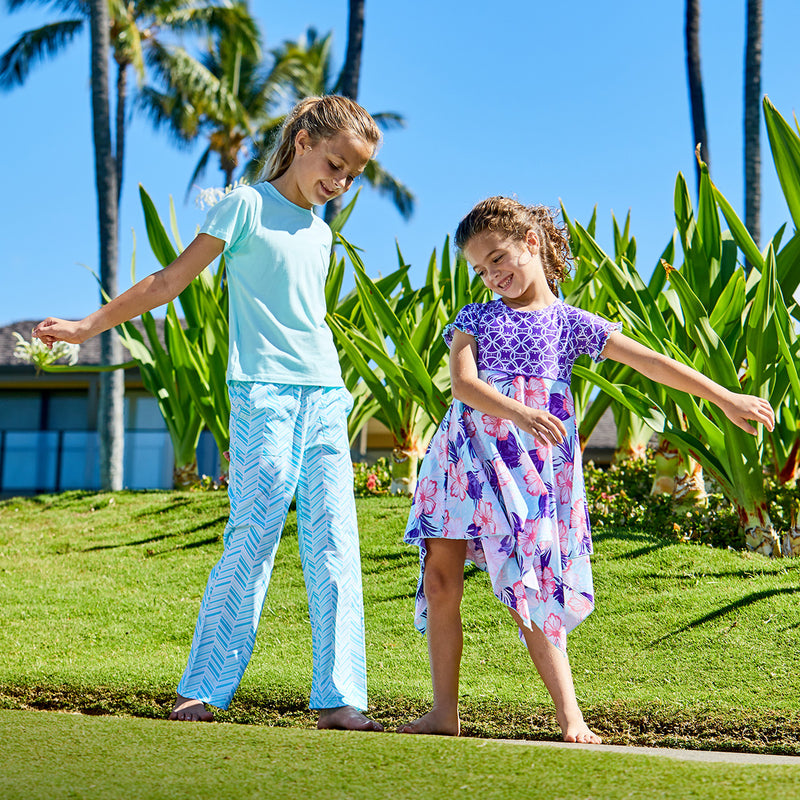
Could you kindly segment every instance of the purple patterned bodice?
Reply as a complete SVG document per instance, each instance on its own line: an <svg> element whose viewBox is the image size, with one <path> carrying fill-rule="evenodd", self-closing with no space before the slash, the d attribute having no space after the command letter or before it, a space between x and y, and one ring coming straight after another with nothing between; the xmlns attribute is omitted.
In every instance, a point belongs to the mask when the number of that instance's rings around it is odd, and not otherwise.
<svg viewBox="0 0 800 800"><path fill-rule="evenodd" d="M510 374L553 379L569 383L573 365L578 356L586 353L595 361L603 360L601 354L610 333L621 329L621 325L557 300L546 308L536 311L519 311L509 308L500 298L486 303L470 304L460 310L454 322L445 328L443 336L449 347L452 343L454 327L476 338L479 370L498 370Z"/></svg>

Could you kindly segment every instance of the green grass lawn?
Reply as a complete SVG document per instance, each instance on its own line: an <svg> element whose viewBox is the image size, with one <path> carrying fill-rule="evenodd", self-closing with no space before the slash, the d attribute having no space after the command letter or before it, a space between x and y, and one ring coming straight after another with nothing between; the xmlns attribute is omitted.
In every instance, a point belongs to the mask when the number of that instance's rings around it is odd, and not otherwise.
<svg viewBox="0 0 800 800"><path fill-rule="evenodd" d="M45 708L159 718L166 714L185 663L205 579L220 553L228 498L220 492L164 492L101 494L73 492L0 502L0 708ZM800 613L800 564L660 539L637 531L605 529L595 537L594 568L598 610L570 636L569 645L577 692L588 722L610 742L800 754L800 671L797 666ZM401 542L409 501L396 498L359 499L371 712L389 727L424 710L431 699L425 640L413 628L413 599L417 576L417 553ZM465 651L462 673L463 726L465 735L500 738L559 738L551 704L503 607L492 597L485 574L469 571L464 599ZM219 719L287 727L312 727L314 718L306 709L310 679L310 631L292 513L279 551L253 657L233 705Z"/></svg>
<svg viewBox="0 0 800 800"><path fill-rule="evenodd" d="M694 763L646 756L536 747L508 742L341 732L325 732L237 725L185 725L153 720L0 710L0 796L5 800L121 800L166 800L194 798L362 800L377 798L408 800L431 797L474 798L504 800L533 797L590 800L720 800L796 800L800 795L800 767Z"/></svg>

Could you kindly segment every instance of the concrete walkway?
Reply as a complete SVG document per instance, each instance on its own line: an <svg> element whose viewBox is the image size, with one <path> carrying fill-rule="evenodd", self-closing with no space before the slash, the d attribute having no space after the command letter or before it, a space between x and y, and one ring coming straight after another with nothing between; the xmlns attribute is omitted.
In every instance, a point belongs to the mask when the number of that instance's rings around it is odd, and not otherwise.
<svg viewBox="0 0 800 800"><path fill-rule="evenodd" d="M503 743L527 746L565 748L586 750L602 753L616 753L634 755L656 756L688 761L715 762L760 765L779 765L800 767L800 756L792 756L716 751L693 750L672 748L643 747L616 745L598 745L544 741L508 740L492 740Z"/></svg>

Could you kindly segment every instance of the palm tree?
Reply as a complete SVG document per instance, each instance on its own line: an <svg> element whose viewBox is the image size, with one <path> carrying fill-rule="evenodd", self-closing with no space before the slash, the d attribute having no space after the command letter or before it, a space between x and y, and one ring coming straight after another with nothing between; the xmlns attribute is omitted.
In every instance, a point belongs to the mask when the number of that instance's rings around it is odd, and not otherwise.
<svg viewBox="0 0 800 800"><path fill-rule="evenodd" d="M690 106L691 110L693 130L693 143L695 148L700 147L700 158L710 167L710 156L706 126L700 59L699 31L700 27L700 0L686 0L685 15L685 39ZM700 176L700 166L696 163L697 186L699 190Z"/></svg>
<svg viewBox="0 0 800 800"><path fill-rule="evenodd" d="M241 37L245 42L252 38L256 30L256 24L243 5L231 6L218 0L110 0L104 19L109 26L110 45L117 66L116 91L115 156L117 180L117 203L121 192L124 159L126 115L128 99L128 71L133 68L140 86L144 81L147 63L165 46L162 41L165 37L186 32L205 33L224 30ZM83 30L90 15L90 2L86 0L54 0L49 4L71 17L27 31L0 57L0 87L7 90L23 84L34 65L45 58L57 55ZM33 4L34 0L8 0L11 11Z"/></svg>
<svg viewBox="0 0 800 800"><path fill-rule="evenodd" d="M348 35L345 59L339 78L339 91L343 95L357 102L360 75L364 28L364 0L349 0L348 7ZM326 204L325 213L326 222L330 223L340 212L342 205L342 196L333 199Z"/></svg>
<svg viewBox="0 0 800 800"><path fill-rule="evenodd" d="M108 6L106 0L91 0L89 7L91 50L91 90L100 247L100 269L102 289L110 298L117 294L117 252L118 206L117 171L111 142L109 100L109 43ZM124 437L123 416L124 379L120 370L101 373L98 424L100 443L101 487L107 490L118 490L122 488L122 473ZM112 331L106 331L101 337L101 364L117 364L122 360L119 341Z"/></svg>
<svg viewBox="0 0 800 800"><path fill-rule="evenodd" d="M358 60L360 64L360 40L363 35L363 7L361 13L361 32L353 33L354 6L364 5L357 0L351 0L350 31L348 45L348 60L338 80L332 81L332 33L320 38L314 28L309 28L304 36L295 41L288 41L272 52L277 62L282 63L291 77L291 89L294 98L335 93L356 92L360 68L355 66L356 55L350 56L350 51L355 49L354 42L358 41ZM376 159L370 159L361 178L371 187L389 198L404 218L410 217L414 209L415 198L411 190L383 168ZM385 130L405 126L405 120L400 114L393 112L379 112L371 114L379 126ZM325 215L327 222L334 218L340 207L328 202ZM262 138L260 151L265 152L271 142L269 135Z"/></svg>
<svg viewBox="0 0 800 800"><path fill-rule="evenodd" d="M189 144L201 136L208 138L208 146L202 154L189 181L187 193L207 168L211 157L217 155L226 186L231 184L258 131L276 128L279 124L271 112L281 99L287 76L284 66L276 62L271 70L265 70L261 60L261 36L256 28L248 41L235 32L222 30L212 37L208 51L196 60L181 48L160 48L150 62L165 88L159 89L151 85L141 90L140 103L157 127L166 127L179 144ZM247 12L243 2L234 6Z"/></svg>
<svg viewBox="0 0 800 800"><path fill-rule="evenodd" d="M760 206L761 200L760 177L761 168L760 151L761 57L762 49L762 0L747 0L744 103L744 116L745 224L756 244L760 243Z"/></svg>

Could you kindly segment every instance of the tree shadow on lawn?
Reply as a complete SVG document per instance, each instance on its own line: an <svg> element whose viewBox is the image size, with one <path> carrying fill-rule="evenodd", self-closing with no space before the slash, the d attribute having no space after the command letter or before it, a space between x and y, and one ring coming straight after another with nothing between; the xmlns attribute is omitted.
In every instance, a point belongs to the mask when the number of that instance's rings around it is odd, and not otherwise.
<svg viewBox="0 0 800 800"><path fill-rule="evenodd" d="M392 571L414 565L418 562L418 558L415 552L397 551L387 551L385 552L362 553L361 557L362 569L363 574L376 574L389 571Z"/></svg>
<svg viewBox="0 0 800 800"><path fill-rule="evenodd" d="M695 572L674 573L654 572L637 574L637 578L659 581L692 580L711 578L719 578L750 579L764 577L774 577L785 571L794 570L800 570L800 563L788 567L782 563L774 563L775 569L757 570L746 566L738 570L722 570L718 571L702 570ZM766 566L773 566L772 562L767 562Z"/></svg>
<svg viewBox="0 0 800 800"><path fill-rule="evenodd" d="M717 610L695 620L655 640L650 644L655 645L663 642L679 634L693 629L723 617L733 611L739 609L744 608L757 602L776 595L800 593L800 587L783 587L783 588L764 590L751 593Z"/></svg>
<svg viewBox="0 0 800 800"><path fill-rule="evenodd" d="M171 538L184 536L214 527L225 523L228 519L227 515L224 515L184 530L180 530L130 542L123 542L118 544L104 545L98 545L83 549L79 552L87 553L91 552L137 546L156 543ZM220 536L216 536L202 541L178 546L173 549L184 549L201 546L203 544L219 541Z"/></svg>

